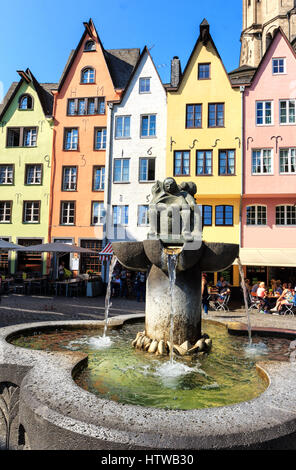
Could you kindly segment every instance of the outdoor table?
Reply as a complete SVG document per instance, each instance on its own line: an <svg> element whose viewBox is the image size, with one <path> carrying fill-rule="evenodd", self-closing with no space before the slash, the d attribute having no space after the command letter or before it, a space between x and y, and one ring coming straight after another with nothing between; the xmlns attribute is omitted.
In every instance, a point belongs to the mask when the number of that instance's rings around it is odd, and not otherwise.
<svg viewBox="0 0 296 470"><path fill-rule="evenodd" d="M70 280L57 281L53 281L53 283L55 290L55 294L58 295L59 295L61 286L62 287L65 286L65 295L68 296L69 294L69 285L72 284L78 284L82 281L79 279L68 279Z"/></svg>

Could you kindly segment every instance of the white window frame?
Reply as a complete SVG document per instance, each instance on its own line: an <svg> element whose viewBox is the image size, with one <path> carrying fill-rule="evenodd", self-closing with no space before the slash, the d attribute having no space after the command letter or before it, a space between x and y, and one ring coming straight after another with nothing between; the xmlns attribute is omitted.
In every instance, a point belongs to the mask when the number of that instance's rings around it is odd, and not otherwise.
<svg viewBox="0 0 296 470"><path fill-rule="evenodd" d="M273 175L274 173L274 166L273 149L271 148L264 148L260 149L252 149L251 162L251 173L253 176L262 175L260 176ZM269 172L263 172L263 159L264 157L263 152L266 151L270 151L271 165L271 171ZM253 153L255 152L260 152L260 172L254 172L253 169Z"/></svg>
<svg viewBox="0 0 296 470"><path fill-rule="evenodd" d="M112 208L112 222L115 227L115 225L128 226L129 212L129 206L127 205L113 205ZM114 220L115 208L118 208L119 217L119 221L115 222ZM125 213L126 209L124 208L127 208L127 222L125 222Z"/></svg>
<svg viewBox="0 0 296 470"><path fill-rule="evenodd" d="M105 185L105 166L95 165L93 168L93 191L95 192L104 191ZM95 189L95 183L96 171L99 170L100 170L100 181L99 188L97 189Z"/></svg>
<svg viewBox="0 0 296 470"><path fill-rule="evenodd" d="M248 205L246 208L246 225L249 226L261 226L266 227L267 223L267 207L266 205L258 204L251 204L253 205ZM254 224L250 223L248 223L248 217L247 212L248 208L255 208L255 222ZM259 207L261 208L265 208L265 223L258 223L259 217L258 210L259 212ZM262 213L261 216L262 218Z"/></svg>
<svg viewBox="0 0 296 470"><path fill-rule="evenodd" d="M147 183L153 182L155 181L156 171L156 158L154 157L140 157L139 162L139 182L142 183ZM154 161L154 179L149 179L149 163L150 161ZM142 179L141 176L142 170L141 172L142 167L142 163L145 159L147 161L146 174L146 178Z"/></svg>
<svg viewBox="0 0 296 470"><path fill-rule="evenodd" d="M284 57L276 57L272 58L272 74L275 75L281 75L286 74L286 58ZM279 60L283 60L284 64L284 71L282 72L274 72L274 62L277 61L281 61ZM279 64L278 67L279 69Z"/></svg>
<svg viewBox="0 0 296 470"><path fill-rule="evenodd" d="M23 223L28 224L39 224L40 222L40 201L24 201L24 206ZM34 216L36 216L37 212L38 210L38 220L34 220Z"/></svg>
<svg viewBox="0 0 296 470"><path fill-rule="evenodd" d="M145 204L139 204L138 207L137 222L137 226L141 227L145 227L149 225L149 215L148 213L149 209L149 205ZM146 208L146 209L143 215L144 215L145 221L144 223L141 223L140 218L140 211L142 207Z"/></svg>
<svg viewBox="0 0 296 470"><path fill-rule="evenodd" d="M1 182L0 180L0 185L13 185L14 181L14 166L12 165L6 165L1 164L0 167L0 171L3 170L4 172L4 182ZM11 179L11 181L8 180Z"/></svg>
<svg viewBox="0 0 296 470"><path fill-rule="evenodd" d="M0 205L4 204L3 205L3 219L0 213L0 223L3 224L7 224L11 223L12 211L12 202L10 201L0 201ZM7 217L9 218L7 221Z"/></svg>
<svg viewBox="0 0 296 470"><path fill-rule="evenodd" d="M294 99L288 99L286 100L279 100L279 124L283 126L284 125L295 125L296 123L296 100ZM286 103L286 122L281 122L281 103ZM290 102L294 102L294 122L289 122L289 121L290 113L289 115L290 107Z"/></svg>
<svg viewBox="0 0 296 470"><path fill-rule="evenodd" d="M131 134L131 115L119 115L115 117L115 139L126 139L130 138ZM126 130L125 121L127 119L129 120L129 124L128 129L129 130L128 134L125 134L125 128ZM121 119L122 119L122 124L120 128L120 132L118 136L117 133L119 127L118 126L118 120Z"/></svg>
<svg viewBox="0 0 296 470"><path fill-rule="evenodd" d="M128 158L114 158L113 175L113 183L129 183L130 181L130 159ZM115 177L115 166L117 162L120 162L120 179L116 180ZM124 179L124 162L128 161L128 179Z"/></svg>
<svg viewBox="0 0 296 470"><path fill-rule="evenodd" d="M26 167L26 180L25 184L28 185L41 185L42 183L42 164L27 164ZM32 182L28 182L28 173L29 167L32 167L33 169L33 173Z"/></svg>
<svg viewBox="0 0 296 470"><path fill-rule="evenodd" d="M276 226L295 227L296 225L296 207L291 204L281 204L276 206L275 219L275 224ZM295 223L293 224L287 224L287 209L288 207L292 207L294 209L295 215ZM283 207L284 209L284 224L278 223L277 222L277 209Z"/></svg>
<svg viewBox="0 0 296 470"><path fill-rule="evenodd" d="M291 147L289 148L280 148L279 151L279 170L281 175L286 175L290 174L292 175L296 174L296 148L295 147ZM281 157L282 159L281 152L288 151L288 163L289 171L281 171ZM294 164L295 170L295 171L293 171L291 170L292 166L292 162L291 161L293 157L295 160ZM292 151L294 151L294 155L292 155Z"/></svg>
<svg viewBox="0 0 296 470"><path fill-rule="evenodd" d="M104 150L106 149L107 133L107 128L105 127L99 127L95 128L95 150ZM99 132L101 132L99 141L98 141L97 137ZM97 145L99 143L99 148Z"/></svg>
<svg viewBox="0 0 296 470"><path fill-rule="evenodd" d="M139 92L140 94L144 94L151 93L151 77L140 77L139 80ZM144 80L145 86L144 85L145 90L143 92L141 89L141 82L142 84ZM147 88L146 83L148 82L149 84L149 88L147 91L146 88Z"/></svg>
<svg viewBox="0 0 296 470"><path fill-rule="evenodd" d="M26 127L24 128L23 141L23 146L26 147L36 147L37 145L37 128L35 127L30 128ZM28 134L29 136L29 141L28 145L26 142L26 138Z"/></svg>
<svg viewBox="0 0 296 470"><path fill-rule="evenodd" d="M102 225L104 224L105 218L105 213L104 202L102 201L92 201L91 216L91 224L95 226ZM98 220L96 223L94 220L95 213L94 212L95 207L96 203L98 206L98 212L97 216Z"/></svg>
<svg viewBox="0 0 296 470"><path fill-rule="evenodd" d="M77 127L72 127L74 128L65 128L64 133L64 150L67 151L76 151L78 150L79 140L79 131ZM69 148L67 148L67 135L70 134ZM77 133L75 132L73 131L77 131Z"/></svg>
<svg viewBox="0 0 296 470"><path fill-rule="evenodd" d="M76 206L75 201L61 201L61 207L60 224L63 225L70 226L74 226L75 224L75 216ZM73 222L69 222L71 216L72 218L73 216ZM73 210L73 215L70 215L70 211ZM64 217L65 218L68 220L65 222L63 222ZM73 204L73 209L69 206L72 204ZM65 216L64 214L65 211Z"/></svg>
<svg viewBox="0 0 296 470"><path fill-rule="evenodd" d="M274 104L273 100L257 100L255 106L255 118L256 126L260 127L265 126L270 126L274 125ZM264 123L260 124L257 122L258 118L257 113L258 112L257 107L261 102L263 105L263 122ZM269 123L266 122L266 103L271 103L271 122Z"/></svg>
<svg viewBox="0 0 296 470"><path fill-rule="evenodd" d="M145 114L141 115L140 120L140 138L144 139L147 138L156 138L157 136L157 114L155 113L151 113L149 114ZM144 118L148 118L148 124L147 129L148 133L147 135L143 135L143 120ZM151 134L151 117L155 117L155 134Z"/></svg>
<svg viewBox="0 0 296 470"><path fill-rule="evenodd" d="M76 191L77 189L77 175L78 171L76 166L64 166L63 168L63 172L62 179L63 177L62 184L62 191ZM67 169L69 172L68 179L68 183L66 186L66 180L65 178Z"/></svg>

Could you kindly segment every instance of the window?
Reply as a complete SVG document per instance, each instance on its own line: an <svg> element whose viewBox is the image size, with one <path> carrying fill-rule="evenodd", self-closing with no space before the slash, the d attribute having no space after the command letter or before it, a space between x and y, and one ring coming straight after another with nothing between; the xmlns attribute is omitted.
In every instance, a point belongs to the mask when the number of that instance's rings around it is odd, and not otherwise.
<svg viewBox="0 0 296 470"><path fill-rule="evenodd" d="M288 148L286 149L280 149L280 173L283 174L292 174L296 173L296 148Z"/></svg>
<svg viewBox="0 0 296 470"><path fill-rule="evenodd" d="M208 107L208 127L212 128L213 127L224 127L224 103L219 103L215 104L209 104Z"/></svg>
<svg viewBox="0 0 296 470"><path fill-rule="evenodd" d="M107 133L107 129L105 128L95 128L95 150L102 150L106 149L106 143Z"/></svg>
<svg viewBox="0 0 296 470"><path fill-rule="evenodd" d="M104 189L105 169L105 167L97 166L95 166L93 170L93 191L103 191Z"/></svg>
<svg viewBox="0 0 296 470"><path fill-rule="evenodd" d="M271 149L256 149L258 150L253 150L252 155L252 174L272 174L273 170L273 166L272 151Z"/></svg>
<svg viewBox="0 0 296 470"><path fill-rule="evenodd" d="M220 150L219 153L219 175L234 175L235 173L235 150Z"/></svg>
<svg viewBox="0 0 296 470"><path fill-rule="evenodd" d="M198 79L201 80L210 79L210 63L204 63L202 64L198 64Z"/></svg>
<svg viewBox="0 0 296 470"><path fill-rule="evenodd" d="M272 70L274 75L278 74L282 74L286 73L286 59L284 58L273 58L272 61Z"/></svg>
<svg viewBox="0 0 296 470"><path fill-rule="evenodd" d="M42 183L42 165L40 164L32 164L34 165L29 164L31 165L26 165L25 170L25 184L28 185L41 185Z"/></svg>
<svg viewBox="0 0 296 470"><path fill-rule="evenodd" d="M23 223L39 223L40 219L40 201L24 201L23 212Z"/></svg>
<svg viewBox="0 0 296 470"><path fill-rule="evenodd" d="M81 82L82 84L86 84L95 83L95 71L93 68L89 67L84 69L83 69L81 73Z"/></svg>
<svg viewBox="0 0 296 470"><path fill-rule="evenodd" d="M33 108L33 99L30 95L26 94L24 95L22 95L19 99L19 110L32 110Z"/></svg>
<svg viewBox="0 0 296 470"><path fill-rule="evenodd" d="M10 201L0 201L0 223L9 223L11 222L12 208L12 202Z"/></svg>
<svg viewBox="0 0 296 470"><path fill-rule="evenodd" d="M99 253L102 249L102 240L81 240L80 244L82 248L86 248L98 253L81 253L80 257L81 261L81 272L85 274L89 270L99 274L101 273L101 262L100 258Z"/></svg>
<svg viewBox="0 0 296 470"><path fill-rule="evenodd" d="M142 93L150 93L150 78L140 78L139 81L139 92Z"/></svg>
<svg viewBox="0 0 296 470"><path fill-rule="evenodd" d="M153 114L149 115L141 116L141 137L152 137L156 136L156 114Z"/></svg>
<svg viewBox="0 0 296 470"><path fill-rule="evenodd" d="M101 225L104 223L105 213L104 206L104 202L100 202L94 201L96 202L92 202L92 209L91 224L94 225Z"/></svg>
<svg viewBox="0 0 296 470"><path fill-rule="evenodd" d="M200 104L189 104L187 105L186 106L186 128L201 128L202 126L202 105Z"/></svg>
<svg viewBox="0 0 296 470"><path fill-rule="evenodd" d="M296 207L291 205L282 205L276 207L276 225L296 225Z"/></svg>
<svg viewBox="0 0 296 470"><path fill-rule="evenodd" d="M125 138L130 137L130 116L117 116L116 118L115 131L115 137L118 138Z"/></svg>
<svg viewBox="0 0 296 470"><path fill-rule="evenodd" d="M140 158L139 177L139 181L141 182L150 181L154 181L155 179L155 158Z"/></svg>
<svg viewBox="0 0 296 470"><path fill-rule="evenodd" d="M85 44L84 51L87 52L96 50L95 42L92 40L87 40Z"/></svg>
<svg viewBox="0 0 296 470"><path fill-rule="evenodd" d="M218 226L233 226L233 206L225 205L220 205L215 207L215 225Z"/></svg>
<svg viewBox="0 0 296 470"><path fill-rule="evenodd" d="M37 129L35 128L25 128L24 131L24 144L23 142L24 147L32 147L36 146L37 133Z"/></svg>
<svg viewBox="0 0 296 470"><path fill-rule="evenodd" d="M199 208L201 213L202 219L202 226L212 226L212 206L208 205L198 205Z"/></svg>
<svg viewBox="0 0 296 470"><path fill-rule="evenodd" d="M147 205L139 205L138 208L138 221L137 225L140 226L145 226L149 225L149 212L148 214L149 206Z"/></svg>
<svg viewBox="0 0 296 470"><path fill-rule="evenodd" d="M113 181L116 182L129 182L129 159L114 159L114 176Z"/></svg>
<svg viewBox="0 0 296 470"><path fill-rule="evenodd" d="M63 168L62 191L76 191L77 189L77 167L75 166L67 166Z"/></svg>
<svg viewBox="0 0 296 470"><path fill-rule="evenodd" d="M64 134L64 150L78 150L78 129L76 128L68 128L70 129L65 129Z"/></svg>
<svg viewBox="0 0 296 470"><path fill-rule="evenodd" d="M175 151L174 154L174 176L189 176L190 172L190 152L188 151Z"/></svg>
<svg viewBox="0 0 296 470"><path fill-rule="evenodd" d="M119 225L117 224L124 225L128 225L128 212L129 206L125 205L117 205L113 206L113 225Z"/></svg>
<svg viewBox="0 0 296 470"><path fill-rule="evenodd" d="M295 124L295 101L294 99L292 100L280 100L280 124Z"/></svg>
<svg viewBox="0 0 296 470"><path fill-rule="evenodd" d="M246 224L249 225L266 225L267 223L267 210L266 206L255 205L253 206L248 206L246 209L247 215L247 219Z"/></svg>
<svg viewBox="0 0 296 470"><path fill-rule="evenodd" d="M35 147L37 144L37 127L31 128L26 128L20 127L18 128L9 128L7 131L7 147Z"/></svg>
<svg viewBox="0 0 296 470"><path fill-rule="evenodd" d="M200 150L196 151L196 174L197 176L202 175L212 175L212 151L210 150Z"/></svg>
<svg viewBox="0 0 296 470"><path fill-rule="evenodd" d="M105 114L105 97L91 97L87 98L82 98L68 99L67 111L67 115L96 115Z"/></svg>
<svg viewBox="0 0 296 470"><path fill-rule="evenodd" d="M75 201L64 201L60 203L62 204L61 205L60 224L63 225L75 225Z"/></svg>
<svg viewBox="0 0 296 470"><path fill-rule="evenodd" d="M12 165L0 165L0 184L3 185L12 185L14 182L14 166Z"/></svg>
<svg viewBox="0 0 296 470"><path fill-rule="evenodd" d="M272 125L273 123L273 102L271 101L260 101L256 102L256 125Z"/></svg>

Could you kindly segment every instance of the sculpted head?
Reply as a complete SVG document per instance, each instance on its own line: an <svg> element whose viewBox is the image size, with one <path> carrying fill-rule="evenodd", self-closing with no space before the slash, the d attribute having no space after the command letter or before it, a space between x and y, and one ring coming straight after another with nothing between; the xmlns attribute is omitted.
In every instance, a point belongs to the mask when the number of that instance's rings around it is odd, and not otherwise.
<svg viewBox="0 0 296 470"><path fill-rule="evenodd" d="M165 191L171 194L175 194L175 193L179 192L179 189L177 184L174 178L170 177L169 177L164 180L163 185Z"/></svg>

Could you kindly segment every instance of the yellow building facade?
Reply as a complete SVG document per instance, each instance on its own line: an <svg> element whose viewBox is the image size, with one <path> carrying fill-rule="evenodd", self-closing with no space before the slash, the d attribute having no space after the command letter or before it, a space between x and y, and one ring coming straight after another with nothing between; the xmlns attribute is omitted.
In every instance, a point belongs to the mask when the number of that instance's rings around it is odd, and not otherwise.
<svg viewBox="0 0 296 470"><path fill-rule="evenodd" d="M240 243L240 206L242 187L242 101L240 89L233 87L209 31L209 25L205 20L200 26L200 34L183 73L177 58L173 58L171 83L167 88L167 175L175 178L178 184L184 181L194 181L197 186L196 200L201 207L203 215L203 239L208 242ZM233 272L230 273L230 279L233 285L239 285L238 267L234 266ZM214 280L218 279L216 273Z"/></svg>

